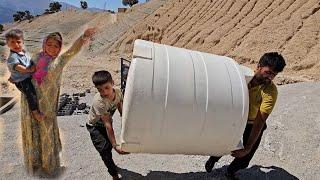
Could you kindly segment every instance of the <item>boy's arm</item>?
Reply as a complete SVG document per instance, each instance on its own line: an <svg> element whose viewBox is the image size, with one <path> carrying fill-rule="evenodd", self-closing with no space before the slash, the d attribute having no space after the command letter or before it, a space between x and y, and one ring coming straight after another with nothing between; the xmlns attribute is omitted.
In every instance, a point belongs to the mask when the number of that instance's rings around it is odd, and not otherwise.
<svg viewBox="0 0 320 180"><path fill-rule="evenodd" d="M256 119L254 121L253 127L250 134L248 141L245 148L246 149L250 152L253 146L257 140L264 126L269 115L269 114L259 111L258 112Z"/></svg>
<svg viewBox="0 0 320 180"><path fill-rule="evenodd" d="M117 145L114 133L113 127L110 116L108 115L105 115L101 116L101 118L106 128L107 134L109 139L111 143L113 148L120 154L124 154L126 153L119 148L121 147Z"/></svg>
<svg viewBox="0 0 320 180"><path fill-rule="evenodd" d="M117 105L117 107L121 117L122 117L122 110L123 102L121 100Z"/></svg>
<svg viewBox="0 0 320 180"><path fill-rule="evenodd" d="M35 68L36 67L31 66L28 68L24 67L26 66L21 65L18 59L18 57L17 57L13 55L14 56L10 56L7 60L7 64L10 71L11 70L18 71L18 72L23 74L30 73L34 72Z"/></svg>
<svg viewBox="0 0 320 180"><path fill-rule="evenodd" d="M246 155L250 152L253 146L257 140L262 130L269 115L269 114L259 111L258 111L256 119L254 121L252 129L247 143L243 149L232 151L232 153L231 155L238 158L244 157Z"/></svg>
<svg viewBox="0 0 320 180"><path fill-rule="evenodd" d="M23 74L32 73L35 71L35 66L34 65L29 67L29 68L24 67L23 65L18 64L14 66L14 69L19 72Z"/></svg>
<svg viewBox="0 0 320 180"><path fill-rule="evenodd" d="M235 157L242 157L248 154L251 150L253 146L256 142L265 125L267 119L269 115L272 111L275 105L277 98L277 93L278 95L277 89L275 85L271 85L264 89L262 93L262 102L260 106L260 108L254 121L254 123L248 140L246 144L244 149L233 151L232 154Z"/></svg>

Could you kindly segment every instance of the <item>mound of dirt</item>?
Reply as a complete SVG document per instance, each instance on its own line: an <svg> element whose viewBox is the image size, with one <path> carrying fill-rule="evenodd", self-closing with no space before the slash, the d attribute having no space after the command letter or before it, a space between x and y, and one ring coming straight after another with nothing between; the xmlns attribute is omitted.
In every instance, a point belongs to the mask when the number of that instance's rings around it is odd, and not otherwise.
<svg viewBox="0 0 320 180"><path fill-rule="evenodd" d="M286 60L287 66L282 74L275 80L277 84L285 84L306 81L320 81L319 61L320 53L319 35L320 27L320 2L316 0L267 0L263 1L251 0L153 0L148 2L134 6L123 13L114 13L104 12L94 13L82 10L70 10L42 16L36 18L31 22L26 21L5 25L6 29L15 27L22 29L25 33L27 49L33 53L37 52L41 49L43 37L50 32L60 31L64 38L64 50L88 27L94 26L99 28L95 40L85 47L75 58L64 71L63 84L63 89L83 89L92 88L91 76L94 71L106 69L111 72L118 86L120 77L119 71L120 67L120 57L131 58L134 39L142 39L164 44L232 57L241 64L254 68L259 59L263 53L273 51L280 52ZM4 40L2 35L0 40Z"/></svg>
<svg viewBox="0 0 320 180"><path fill-rule="evenodd" d="M142 39L164 44L207 52L215 54L228 56L233 58L240 63L246 65L255 64L264 52L276 51L281 53L285 58L288 65L284 72L285 76L288 76L295 81L300 81L301 79L312 80L320 80L319 61L320 49L319 36L320 24L318 23L320 19L320 2L317 0L267 0L263 1L251 0L171 0L164 5L145 19L128 30L118 41L114 43L111 49L117 49L119 54L126 54L129 56L132 51L134 39Z"/></svg>

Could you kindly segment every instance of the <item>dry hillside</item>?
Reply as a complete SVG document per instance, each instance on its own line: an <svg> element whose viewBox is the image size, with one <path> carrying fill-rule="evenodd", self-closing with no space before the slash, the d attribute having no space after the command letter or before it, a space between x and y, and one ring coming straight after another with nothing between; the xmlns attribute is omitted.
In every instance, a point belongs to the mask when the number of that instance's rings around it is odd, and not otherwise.
<svg viewBox="0 0 320 180"><path fill-rule="evenodd" d="M13 28L18 28L23 30L25 34L25 44L28 51L35 53L40 51L42 47L42 40L48 33L57 31L61 32L64 38L64 50L83 32L86 27L97 27L99 31L96 35L94 41L85 47L84 47L82 52L70 63L68 68L65 68L63 80L63 90L69 90L81 88L90 88L92 85L91 80L91 76L94 71L101 69L109 69L114 76L118 85L119 81L119 57L112 56L108 54L109 48L113 43L131 27L141 21L167 1L165 0L154 0L147 3L135 5L126 12L113 14L106 12L94 13L81 10L70 10L42 16L36 18L31 22L24 21L19 23L8 24L5 26L6 30ZM7 88L7 80L8 75L5 63L0 63L1 86L0 91ZM0 46L0 56L9 52L1 46ZM0 36L0 40L4 40L4 35Z"/></svg>
<svg viewBox="0 0 320 180"><path fill-rule="evenodd" d="M284 72L277 77L276 82L282 84L303 81L316 81L320 80L319 62L320 52L319 36L320 26L320 0L152 0L147 3L134 6L125 13L110 14L106 12L96 13L80 10L71 10L39 17L30 22L24 22L7 25L7 29L15 27L23 29L26 35L26 45L29 51L37 52L41 47L43 37L50 32L57 31L61 32L64 37L65 50L86 27L91 26L99 27L99 31L92 43L86 46L82 52L71 62L65 72L63 83L64 90L70 90L74 88L92 88L90 77L95 70L106 69L112 72L116 80L116 84L119 84L119 57L125 57L130 58L134 40L138 38L175 46L222 55L230 56L240 63L253 67L264 52L273 51L281 52L284 56L288 65ZM0 74L4 74L5 65L0 64Z"/></svg>
<svg viewBox="0 0 320 180"><path fill-rule="evenodd" d="M320 135L320 98L319 94L320 82L320 45L319 41L320 21L320 0L152 0L147 3L134 6L125 13L92 13L82 10L71 10L38 17L31 22L24 22L5 25L6 30L14 27L22 29L25 33L27 49L31 52L37 52L41 49L42 39L50 32L58 31L62 33L64 38L64 51L81 34L86 27L95 26L99 28L94 41L84 47L82 52L77 55L64 71L62 88L61 92L66 93L79 92L92 87L91 78L92 73L97 70L106 69L110 71L119 85L120 56L130 58L134 40L138 38L165 44L232 57L240 63L252 67L256 64L262 54L269 51L277 51L283 53L288 65L284 72L277 76L276 83L283 84L304 81L319 81L292 84L280 86L278 99L274 110L267 121L268 127L263 136L260 146L252 160L249 168L239 172L238 177L245 180L266 179L278 180L283 179L320 179L320 147L319 143ZM226 166L232 161L230 156L225 157L215 165L215 170L211 173L206 173L204 167L207 157L201 156L131 154L124 156L114 153L115 163L121 167L120 172L124 179L211 179L225 180ZM111 179L99 155L94 148L86 129L87 115L58 117L59 129L63 148L62 157L62 163L66 172L57 179ZM0 179L40 179L37 177L28 177L24 169L20 127L20 107L18 103L8 112L0 116ZM5 62L0 61L0 95L7 93L19 96L19 91L10 92L15 89L7 80L9 74ZM118 114L114 122L116 137L122 131ZM9 52L0 45L0 57ZM93 92L87 96L87 102L92 103ZM4 37L0 35L0 41Z"/></svg>
<svg viewBox="0 0 320 180"><path fill-rule="evenodd" d="M138 38L175 46L207 52L216 54L229 56L241 63L252 66L258 61L260 56L265 52L272 51L279 51L285 58L288 65L283 75L277 79L278 83L286 83L298 81L313 80L320 80L320 45L319 41L320 21L320 0L171 0L144 20L134 26L128 31L113 45L112 50L117 49L119 54L129 54L132 50L134 40Z"/></svg>

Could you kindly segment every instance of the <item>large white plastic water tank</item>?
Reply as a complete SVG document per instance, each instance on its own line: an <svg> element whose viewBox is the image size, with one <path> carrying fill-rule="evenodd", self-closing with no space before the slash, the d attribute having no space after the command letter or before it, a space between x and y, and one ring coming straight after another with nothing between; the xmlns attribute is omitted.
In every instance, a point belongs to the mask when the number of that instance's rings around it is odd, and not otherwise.
<svg viewBox="0 0 320 180"><path fill-rule="evenodd" d="M159 44L141 40L136 40L134 45L133 56L128 75L123 104L122 127L120 141L122 150L129 152L140 153L179 154L212 155L221 155L228 154L233 150L241 148L242 144L241 140L248 116L248 95L247 82L253 77L253 70L239 65L231 58Z"/></svg>

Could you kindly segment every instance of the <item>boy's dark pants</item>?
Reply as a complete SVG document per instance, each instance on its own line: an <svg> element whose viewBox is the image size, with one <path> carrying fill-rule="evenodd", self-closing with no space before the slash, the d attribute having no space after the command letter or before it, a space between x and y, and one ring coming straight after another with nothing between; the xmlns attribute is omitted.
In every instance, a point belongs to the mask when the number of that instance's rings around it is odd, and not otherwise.
<svg viewBox="0 0 320 180"><path fill-rule="evenodd" d="M31 78L28 78L24 80L19 82L15 83L16 87L26 96L27 102L31 111L38 110L38 101L35 88L34 87L31 81Z"/></svg>
<svg viewBox="0 0 320 180"><path fill-rule="evenodd" d="M89 131L90 135L92 141L94 146L99 153L104 163L108 169L109 174L112 176L116 175L118 174L117 169L117 167L114 162L112 158L112 146L107 134L106 128L101 126L93 126L89 124L86 124L87 130Z"/></svg>
<svg viewBox="0 0 320 180"><path fill-rule="evenodd" d="M245 156L241 158L235 158L228 167L227 169L228 173L232 175L233 174L237 172L238 170L246 168L249 165L250 161L254 155L254 154L258 148L259 145L264 131L267 127L266 125L265 125L258 138L256 142L253 146L250 152ZM249 138L253 125L254 124L247 124L243 135L243 140L244 146L245 146ZM218 161L221 157L210 156L210 157L208 161L210 161L214 163Z"/></svg>

